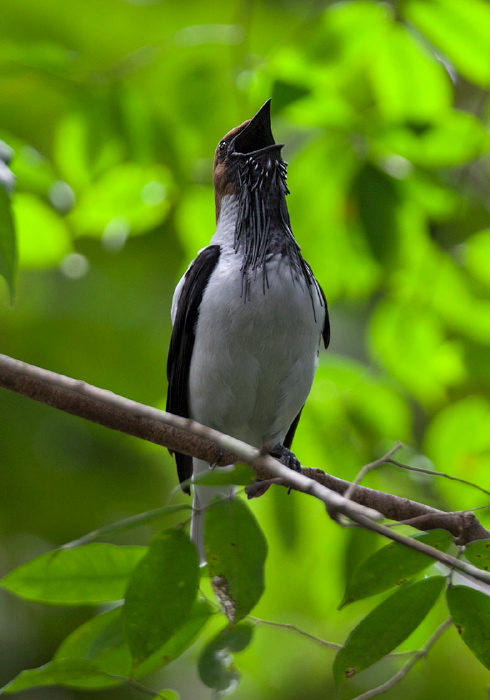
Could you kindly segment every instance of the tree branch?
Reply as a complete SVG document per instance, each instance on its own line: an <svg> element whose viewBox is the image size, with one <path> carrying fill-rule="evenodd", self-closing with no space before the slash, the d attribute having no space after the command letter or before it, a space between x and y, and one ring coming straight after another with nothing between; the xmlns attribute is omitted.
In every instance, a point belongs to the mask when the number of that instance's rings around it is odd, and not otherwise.
<svg viewBox="0 0 490 700"><path fill-rule="evenodd" d="M434 645L446 630L451 626L452 622L451 617L443 623L439 627L430 638L422 649L414 654L412 658L390 679L381 685L357 696L353 700L369 700L374 697L383 693L390 689L397 683L404 678L418 661L426 656Z"/></svg>
<svg viewBox="0 0 490 700"><path fill-rule="evenodd" d="M431 556L445 565L490 583L490 574L417 541L406 537L377 522L381 516L409 523L418 529L424 530L442 527L465 542L490 536L472 513L447 513L413 501L359 486L331 476L318 469L304 468L301 474L286 468L267 454L240 441L194 422L130 400L80 381L25 363L0 354L0 386L25 396L104 426L219 465L231 464L240 461L250 465L261 479L270 479L309 494L323 501L333 518L340 513L361 525ZM351 499L346 499L341 494L352 489Z"/></svg>

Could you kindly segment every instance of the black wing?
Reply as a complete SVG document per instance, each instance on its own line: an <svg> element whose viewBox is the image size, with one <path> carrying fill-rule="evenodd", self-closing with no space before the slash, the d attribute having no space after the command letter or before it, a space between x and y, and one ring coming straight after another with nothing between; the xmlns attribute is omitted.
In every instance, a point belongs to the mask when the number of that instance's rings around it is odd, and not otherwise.
<svg viewBox="0 0 490 700"><path fill-rule="evenodd" d="M294 420L289 429L283 442L284 448L291 449L292 442L298 425L303 408L302 407Z"/></svg>
<svg viewBox="0 0 490 700"><path fill-rule="evenodd" d="M330 327L328 309L326 298L321 286L317 283L319 292L323 300L325 308L325 319L322 334L325 348L328 347L330 340ZM301 408L290 427L287 433L283 443L286 448L290 449L301 415L303 408Z"/></svg>
<svg viewBox="0 0 490 700"><path fill-rule="evenodd" d="M322 331L322 335L324 343L324 347L326 348L329 346L330 338L330 325L329 318L327 301L324 293L320 285L317 283L322 298L325 306L325 317L324 326Z"/></svg>
<svg viewBox="0 0 490 700"><path fill-rule="evenodd" d="M210 277L218 262L220 254L220 247L215 244L204 249L195 260L185 275L185 279L177 305L177 310L170 342L167 365L168 390L166 408L168 412L184 417L189 418L189 405L188 386L190 366L195 338L195 332L202 297ZM180 482L184 481L192 476L192 457L176 452L177 469ZM184 490L190 493L188 485Z"/></svg>

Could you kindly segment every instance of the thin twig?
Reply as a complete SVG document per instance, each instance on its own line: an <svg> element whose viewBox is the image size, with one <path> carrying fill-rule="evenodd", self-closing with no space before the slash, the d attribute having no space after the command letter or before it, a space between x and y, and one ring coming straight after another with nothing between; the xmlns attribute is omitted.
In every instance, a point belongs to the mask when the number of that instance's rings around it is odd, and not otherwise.
<svg viewBox="0 0 490 700"><path fill-rule="evenodd" d="M165 696L161 694L161 693L141 684L139 682L127 677L108 673L107 676L114 679L119 680L141 692L152 697L153 698L157 697L163 700L169 700Z"/></svg>
<svg viewBox="0 0 490 700"><path fill-rule="evenodd" d="M383 684L357 696L352 700L368 700L383 693L392 688L395 684L406 676L413 667L421 658L425 657L444 632L451 626L452 622L450 617L436 630L422 649L414 654L414 655L393 677Z"/></svg>
<svg viewBox="0 0 490 700"><path fill-rule="evenodd" d="M321 646L337 650L341 649L343 645L325 640L288 623L284 623L267 620L248 615L248 618L257 624L261 624L290 630L313 641Z"/></svg>
<svg viewBox="0 0 490 700"><path fill-rule="evenodd" d="M387 454L372 462L363 466L352 483L344 494L346 498L350 498L356 486L360 484L368 472L375 469L391 460L391 456L397 452L402 446L401 442L397 441L395 445Z"/></svg>
<svg viewBox="0 0 490 700"><path fill-rule="evenodd" d="M259 625L262 624L268 626L276 627L286 629L297 633L302 636L303 636L324 647L337 651L343 648L344 645L329 641L307 632L296 626L288 623L283 623L267 620L249 615L248 618ZM412 651L405 651L387 655L390 657L402 657L411 656L418 652Z"/></svg>
<svg viewBox="0 0 490 700"><path fill-rule="evenodd" d="M402 469L432 476L438 476L464 484L474 488L490 496L490 492L482 487L470 481L453 476L447 473L427 469L410 465L406 465L390 458L386 460L386 462Z"/></svg>
<svg viewBox="0 0 490 700"><path fill-rule="evenodd" d="M58 549L72 549L84 545L97 539L132 529L146 524L156 519L185 510L191 510L191 505L180 504L178 505L164 506L156 509L125 518L90 532L76 539L61 545Z"/></svg>
<svg viewBox="0 0 490 700"><path fill-rule="evenodd" d="M466 562L460 561L453 556L447 554L425 544L419 540L402 535L395 530L390 530L390 528L377 522L371 521L366 521L363 516L359 516L354 519L360 525L394 541L399 542L410 548L425 554L438 561L451 569L455 569L478 580L486 583L490 583L490 572L483 571L472 565L468 565Z"/></svg>

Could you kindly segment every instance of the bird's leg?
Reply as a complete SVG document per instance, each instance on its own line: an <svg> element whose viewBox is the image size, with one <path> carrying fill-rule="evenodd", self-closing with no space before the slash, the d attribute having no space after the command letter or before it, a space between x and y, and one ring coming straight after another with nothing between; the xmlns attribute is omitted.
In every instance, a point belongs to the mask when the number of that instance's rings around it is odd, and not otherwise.
<svg viewBox="0 0 490 700"><path fill-rule="evenodd" d="M290 450L283 445L279 443L275 444L270 451L270 455L276 458L285 466L297 472L301 472L301 464L295 454ZM291 487L288 487L288 496L291 492Z"/></svg>
<svg viewBox="0 0 490 700"><path fill-rule="evenodd" d="M297 472L301 472L301 465L299 460L293 452L279 442L270 447L270 443L265 445L260 452L263 454L269 454L279 460L284 466ZM259 496L263 496L271 484L280 483L282 479L267 479L265 482L258 479L244 490L249 498L259 498ZM291 488L288 488L288 494L291 493Z"/></svg>
<svg viewBox="0 0 490 700"><path fill-rule="evenodd" d="M222 447L219 447L219 452L218 457L216 461L212 463L209 463L209 468L210 470L214 470L219 464L224 454L224 451Z"/></svg>
<svg viewBox="0 0 490 700"><path fill-rule="evenodd" d="M262 452L266 454L269 453L272 457L276 458L285 466L298 472L301 472L301 465L295 454L290 450L280 443L277 443L270 448L268 446L264 446ZM247 486L245 490L249 499L262 496L272 484L281 482L281 479L270 479L265 481L257 480L252 485ZM288 490L288 494L291 492L291 486Z"/></svg>
<svg viewBox="0 0 490 700"><path fill-rule="evenodd" d="M301 472L301 463L293 452L280 443L276 443L270 450L270 455L275 458L279 460L283 465L298 472Z"/></svg>

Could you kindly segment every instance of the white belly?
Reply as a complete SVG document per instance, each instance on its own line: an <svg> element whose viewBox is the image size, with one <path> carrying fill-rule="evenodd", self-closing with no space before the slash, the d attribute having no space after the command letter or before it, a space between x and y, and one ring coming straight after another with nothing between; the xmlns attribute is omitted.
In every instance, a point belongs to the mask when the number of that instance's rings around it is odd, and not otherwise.
<svg viewBox="0 0 490 700"><path fill-rule="evenodd" d="M260 269L250 287L250 299L245 301L242 295L242 281L237 258L233 253L223 253L203 295L199 316L189 378L190 414L195 420L259 447L269 441L282 442L290 426L308 396L316 369L319 342L326 312L315 289L310 294L303 279L293 281L286 259L278 255L267 266L268 289L263 293L263 278Z"/></svg>

